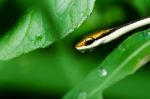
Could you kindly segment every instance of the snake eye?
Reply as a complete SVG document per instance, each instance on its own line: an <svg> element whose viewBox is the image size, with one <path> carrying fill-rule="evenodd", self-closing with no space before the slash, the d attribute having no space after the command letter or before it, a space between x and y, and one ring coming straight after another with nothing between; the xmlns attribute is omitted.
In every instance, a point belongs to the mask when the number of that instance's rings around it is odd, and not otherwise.
<svg viewBox="0 0 150 99"><path fill-rule="evenodd" d="M85 44L86 46L91 44L95 41L94 40L93 38L89 38L85 40Z"/></svg>

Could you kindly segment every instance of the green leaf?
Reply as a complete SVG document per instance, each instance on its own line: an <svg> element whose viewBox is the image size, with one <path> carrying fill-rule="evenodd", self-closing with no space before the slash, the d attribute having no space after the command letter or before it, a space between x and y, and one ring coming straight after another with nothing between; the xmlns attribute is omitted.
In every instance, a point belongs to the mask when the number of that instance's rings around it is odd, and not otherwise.
<svg viewBox="0 0 150 99"><path fill-rule="evenodd" d="M56 36L58 35L60 39L66 36L70 33L74 31L74 29L79 27L87 17L88 16L89 16L93 9L95 0L81 0L83 1L77 0L46 0L48 8L47 6L49 13L46 15L50 16L46 16L42 10L37 10L37 8L33 8L29 10L24 17L18 22L14 28L7 32L4 36L0 38L0 60L5 60L10 59L38 48L43 48L51 44L56 40Z"/></svg>
<svg viewBox="0 0 150 99"><path fill-rule="evenodd" d="M130 37L126 40L117 48L103 61L99 67L92 71L82 83L78 86L69 92L64 98L65 99L87 99L103 99L101 98L100 98L104 89L105 89L116 82L124 78L130 74L132 74L135 72L146 63L150 60L150 29L147 30L142 32L139 32ZM99 94L99 98L98 98L94 96L98 96ZM84 94L81 95L81 93L85 93ZM85 96L83 97L82 95L83 95Z"/></svg>
<svg viewBox="0 0 150 99"><path fill-rule="evenodd" d="M141 0L143 1L135 0L131 0L133 1L129 1L133 6L133 7L137 8L135 9L141 14L139 15L145 16L149 15L150 1L150 0Z"/></svg>
<svg viewBox="0 0 150 99"><path fill-rule="evenodd" d="M52 37L51 32L48 28L48 23L44 19L39 11L33 9L26 14L19 22L16 27L9 31L5 36L0 38L0 60L4 60L9 59L22 54L22 53L26 53L30 51L40 47L44 47L50 44L54 41L53 36Z"/></svg>
<svg viewBox="0 0 150 99"><path fill-rule="evenodd" d="M56 31L61 33L58 34L63 37L67 35L72 32L73 32L74 29L79 27L87 17L88 16L89 16L92 11L92 10L94 6L95 0L81 0L83 1L79 0L43 0L43 5L45 5L51 14L51 16L56 16L51 19L55 20L54 24L56 25Z"/></svg>

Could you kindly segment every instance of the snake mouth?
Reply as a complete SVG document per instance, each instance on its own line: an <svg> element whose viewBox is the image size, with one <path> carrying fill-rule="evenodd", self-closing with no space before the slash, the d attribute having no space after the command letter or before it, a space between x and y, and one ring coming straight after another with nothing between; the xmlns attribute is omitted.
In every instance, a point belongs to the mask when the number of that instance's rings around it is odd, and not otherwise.
<svg viewBox="0 0 150 99"><path fill-rule="evenodd" d="M75 48L77 50L83 50L86 49L82 46L76 45Z"/></svg>
<svg viewBox="0 0 150 99"><path fill-rule="evenodd" d="M85 49L81 46L77 45L75 47L76 50L83 50Z"/></svg>
<svg viewBox="0 0 150 99"><path fill-rule="evenodd" d="M84 51L88 50L92 48L91 46L75 46L76 50L80 51Z"/></svg>

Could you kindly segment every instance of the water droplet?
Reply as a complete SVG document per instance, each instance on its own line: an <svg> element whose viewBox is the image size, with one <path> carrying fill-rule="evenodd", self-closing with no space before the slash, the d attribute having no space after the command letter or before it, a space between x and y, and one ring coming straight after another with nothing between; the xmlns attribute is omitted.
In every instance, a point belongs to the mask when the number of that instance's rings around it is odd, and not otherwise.
<svg viewBox="0 0 150 99"><path fill-rule="evenodd" d="M146 33L149 35L150 35L150 32Z"/></svg>
<svg viewBox="0 0 150 99"><path fill-rule="evenodd" d="M95 48L91 48L90 47L89 52L93 52Z"/></svg>
<svg viewBox="0 0 150 99"><path fill-rule="evenodd" d="M124 51L126 50L124 47L120 46L119 45L119 50Z"/></svg>
<svg viewBox="0 0 150 99"><path fill-rule="evenodd" d="M39 41L43 38L42 37L41 35L36 35L35 39Z"/></svg>
<svg viewBox="0 0 150 99"><path fill-rule="evenodd" d="M36 35L36 37L41 37L41 35Z"/></svg>
<svg viewBox="0 0 150 99"><path fill-rule="evenodd" d="M102 68L101 67L98 71L99 75L102 76L107 76L108 73L106 69Z"/></svg>
<svg viewBox="0 0 150 99"><path fill-rule="evenodd" d="M80 92L77 99L87 99L87 93L83 91L84 92Z"/></svg>
<svg viewBox="0 0 150 99"><path fill-rule="evenodd" d="M85 53L85 50L82 50L79 52L84 53Z"/></svg>

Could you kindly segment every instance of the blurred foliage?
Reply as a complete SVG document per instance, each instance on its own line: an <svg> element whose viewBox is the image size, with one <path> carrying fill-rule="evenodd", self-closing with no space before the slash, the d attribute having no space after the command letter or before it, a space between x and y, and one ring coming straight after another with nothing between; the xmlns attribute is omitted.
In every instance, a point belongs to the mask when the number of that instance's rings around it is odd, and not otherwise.
<svg viewBox="0 0 150 99"><path fill-rule="evenodd" d="M117 26L137 19L149 16L150 14L149 10L150 6L150 0L96 0L95 7L90 17L85 21L81 27L72 33L64 39L58 41L54 43L50 46L46 48L37 50L21 56L7 61L0 61L0 72L1 78L0 76L1 97L6 96L14 96L15 94L21 97L25 96L26 97L41 97L49 98L53 99L62 97L67 91L79 83L89 72L100 64L102 60L120 44L130 33L108 44L100 46L101 47L96 48L94 52L82 54L75 50L74 47L75 43L84 35L94 31ZM105 99L144 99L150 99L149 90L149 85L150 81L149 74L150 69L149 68L150 64L148 64L138 72L131 76L117 83L105 91ZM29 1L31 0L0 0L0 14L1 12L0 21L0 31L2 36L16 23L26 11L28 7L33 6L35 0ZM142 28L139 30L143 30L146 28Z"/></svg>

